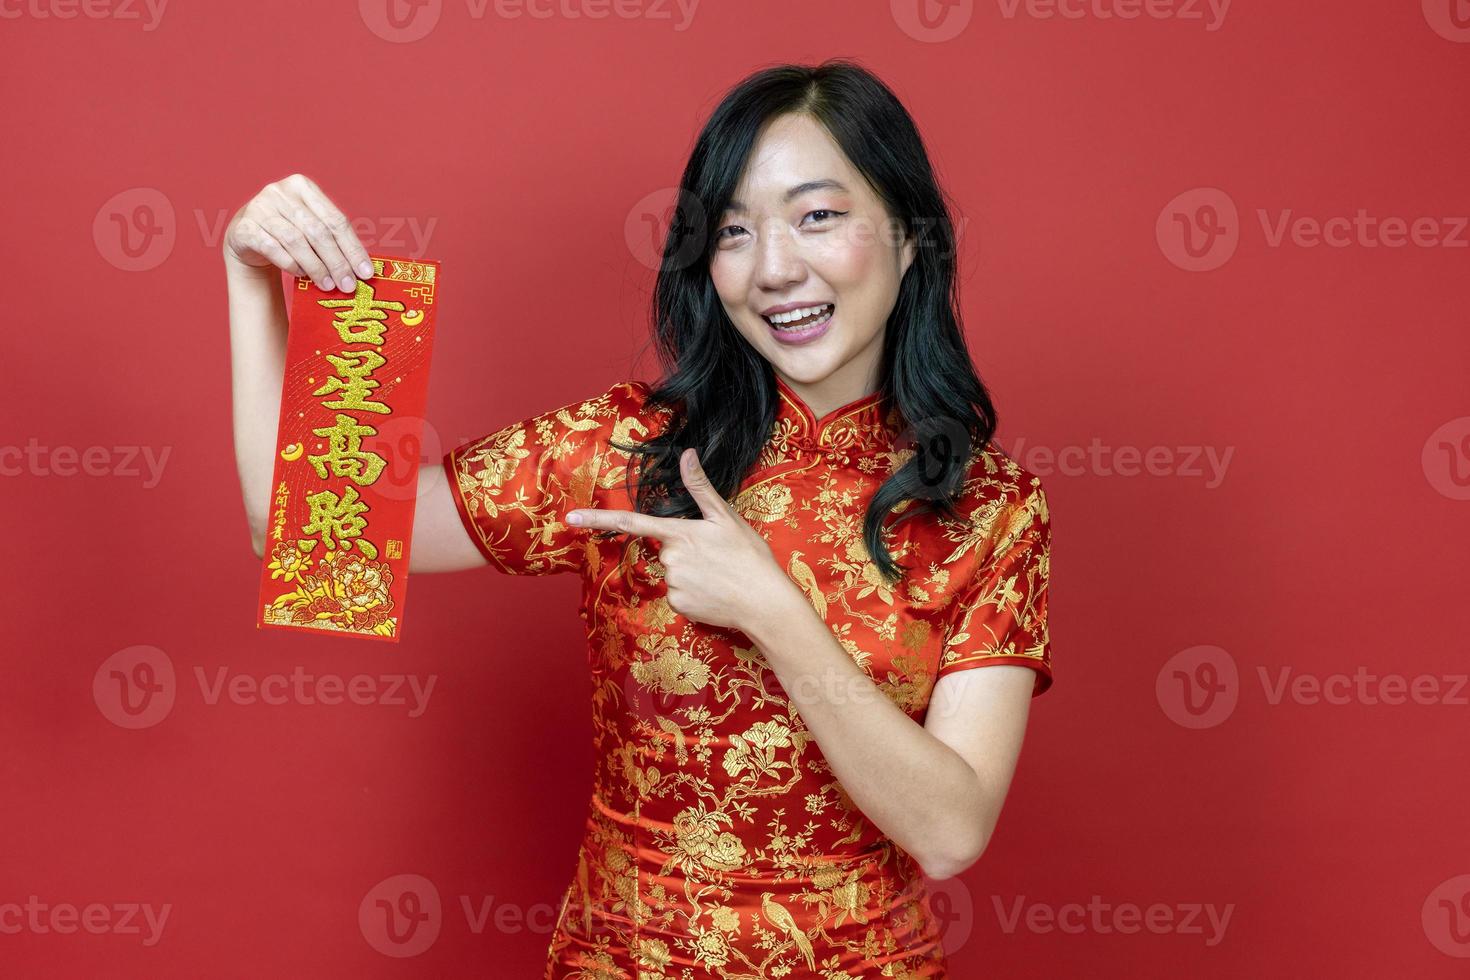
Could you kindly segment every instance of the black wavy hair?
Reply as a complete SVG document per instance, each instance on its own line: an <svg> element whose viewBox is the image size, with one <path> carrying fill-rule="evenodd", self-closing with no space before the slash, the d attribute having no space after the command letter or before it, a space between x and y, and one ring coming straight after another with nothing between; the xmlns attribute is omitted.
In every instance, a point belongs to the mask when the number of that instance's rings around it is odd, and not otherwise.
<svg viewBox="0 0 1470 980"><path fill-rule="evenodd" d="M614 446L638 456L637 510L659 516L699 517L701 511L682 485L678 461L685 448L695 447L706 475L721 495L730 500L768 440L779 408L774 368L730 323L708 273L719 225L764 123L787 113L807 113L824 127L907 234L917 236L917 246L886 324L880 370L880 398L884 411L896 404L914 455L876 490L866 510L862 540L881 574L891 582L911 570L895 561L883 540L885 519L905 500L918 501L899 521L927 512L952 521L974 447L988 445L998 424L991 398L970 359L960 322L955 275L956 248L948 197L938 185L916 125L895 95L871 71L848 59L831 59L815 66L781 65L754 72L726 93L699 135L680 182L652 301L652 337L664 375L649 394L649 407L668 406L674 410L662 433L641 443Z"/></svg>

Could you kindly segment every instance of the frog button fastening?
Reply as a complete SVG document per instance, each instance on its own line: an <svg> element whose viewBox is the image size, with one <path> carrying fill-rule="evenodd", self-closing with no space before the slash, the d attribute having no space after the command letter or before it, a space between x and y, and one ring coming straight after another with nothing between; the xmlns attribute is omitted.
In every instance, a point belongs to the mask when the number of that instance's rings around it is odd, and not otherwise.
<svg viewBox="0 0 1470 980"><path fill-rule="evenodd" d="M848 455L841 449L832 444L829 438L829 430L824 430L818 437L818 450L831 462L843 465L848 465L850 461Z"/></svg>

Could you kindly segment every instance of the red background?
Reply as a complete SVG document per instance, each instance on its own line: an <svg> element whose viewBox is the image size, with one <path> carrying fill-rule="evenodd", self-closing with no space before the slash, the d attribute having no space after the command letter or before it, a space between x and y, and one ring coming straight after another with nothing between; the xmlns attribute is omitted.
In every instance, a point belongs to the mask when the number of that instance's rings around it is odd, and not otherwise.
<svg viewBox="0 0 1470 980"><path fill-rule="evenodd" d="M1455 480L1470 465L1465 246L1308 245L1267 236L1280 214L1448 219L1469 212L1465 99L1470 53L1443 3L1234 4L1219 27L1177 16L1063 18L997 3L953 8L965 28L943 42L913 31L913 4L703 2L685 28L659 16L512 18L450 0L422 40L393 43L370 30L375 3L169 4L153 31L138 19L40 17L51 0L28 0L1 23L7 282L4 431L5 473L7 634L0 699L0 904L171 906L160 942L121 932L0 931L0 973L9 976L540 976L554 904L571 875L590 783L588 692L574 578L514 579L492 570L414 577L401 645L256 630L259 562L251 552L233 459L225 287L218 245L224 219L265 183L301 170L379 233L362 235L375 253L414 254L393 221L435 222L424 255L444 263L425 465L456 443L655 369L643 350L651 273L624 235L679 176L696 131L727 86L761 65L853 55L877 71L909 106L966 221L960 266L970 344L1002 412L1001 445L1035 447L1168 447L1171 475L1046 471L1056 543L1051 609L1056 688L1036 702L1017 777L990 851L953 886L954 976L1463 976L1470 951L1465 763L1467 706L1446 703L1465 667L1468 503ZM437 678L428 708L211 699L195 672L262 679L300 669L317 675ZM381 955L358 924L358 906L382 881L406 873L432 881L444 905L439 938L413 959ZM109 657L140 645L158 650L175 671L171 711L136 731L114 723L92 684ZM1236 252L1211 272L1181 269L1170 235L1176 196L1215 187L1238 208ZM1280 670L1318 679L1357 672L1438 679L1437 704L1271 698ZM1180 724L1173 656L1200 647L1239 679L1205 728ZM1171 926L1126 933L1111 927L1123 904L1233 909L1222 940ZM163 196L174 247L129 272L115 221ZM1037 918L1093 899L1112 910L1066 930L1005 922L1018 901ZM1189 446L1234 452L1218 486L1184 467ZM131 474L120 446L168 454L159 480ZM98 446L96 474L67 474L67 454ZM500 906L531 916L532 925L495 925ZM461 902L493 914L477 932Z"/></svg>

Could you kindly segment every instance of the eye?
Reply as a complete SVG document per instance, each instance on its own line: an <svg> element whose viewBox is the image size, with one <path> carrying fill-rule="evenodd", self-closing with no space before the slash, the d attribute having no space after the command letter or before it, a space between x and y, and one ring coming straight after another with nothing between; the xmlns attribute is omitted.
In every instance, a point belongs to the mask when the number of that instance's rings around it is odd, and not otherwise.
<svg viewBox="0 0 1470 980"><path fill-rule="evenodd" d="M716 236L717 241L728 238L735 236L728 236L724 233L731 231L738 232L742 232L745 230L740 226L730 225L722 228L717 231Z"/></svg>
<svg viewBox="0 0 1470 980"><path fill-rule="evenodd" d="M835 217L845 215L847 212L836 211L828 209L818 209L807 213L807 217L814 215L825 215ZM819 218L818 221L825 220Z"/></svg>

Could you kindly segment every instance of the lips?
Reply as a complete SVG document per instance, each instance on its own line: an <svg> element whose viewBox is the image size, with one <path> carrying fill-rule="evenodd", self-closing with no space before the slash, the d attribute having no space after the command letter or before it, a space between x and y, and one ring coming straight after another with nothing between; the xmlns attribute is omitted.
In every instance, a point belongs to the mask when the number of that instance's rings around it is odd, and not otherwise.
<svg viewBox="0 0 1470 980"><path fill-rule="evenodd" d="M788 324L776 324L767 319L768 327L772 337L780 343L788 345L807 344L815 341L826 334L834 321L835 304L800 309L787 314L793 319Z"/></svg>
<svg viewBox="0 0 1470 980"><path fill-rule="evenodd" d="M806 298L772 306L759 311L764 316L769 317L779 314L792 312L803 308L830 305L830 301L825 301L814 298Z"/></svg>
<svg viewBox="0 0 1470 980"><path fill-rule="evenodd" d="M811 325L830 315L835 309L835 303L819 304L798 305L790 304L788 309L776 308L775 312L763 314L768 324L774 328L781 330L792 330Z"/></svg>

